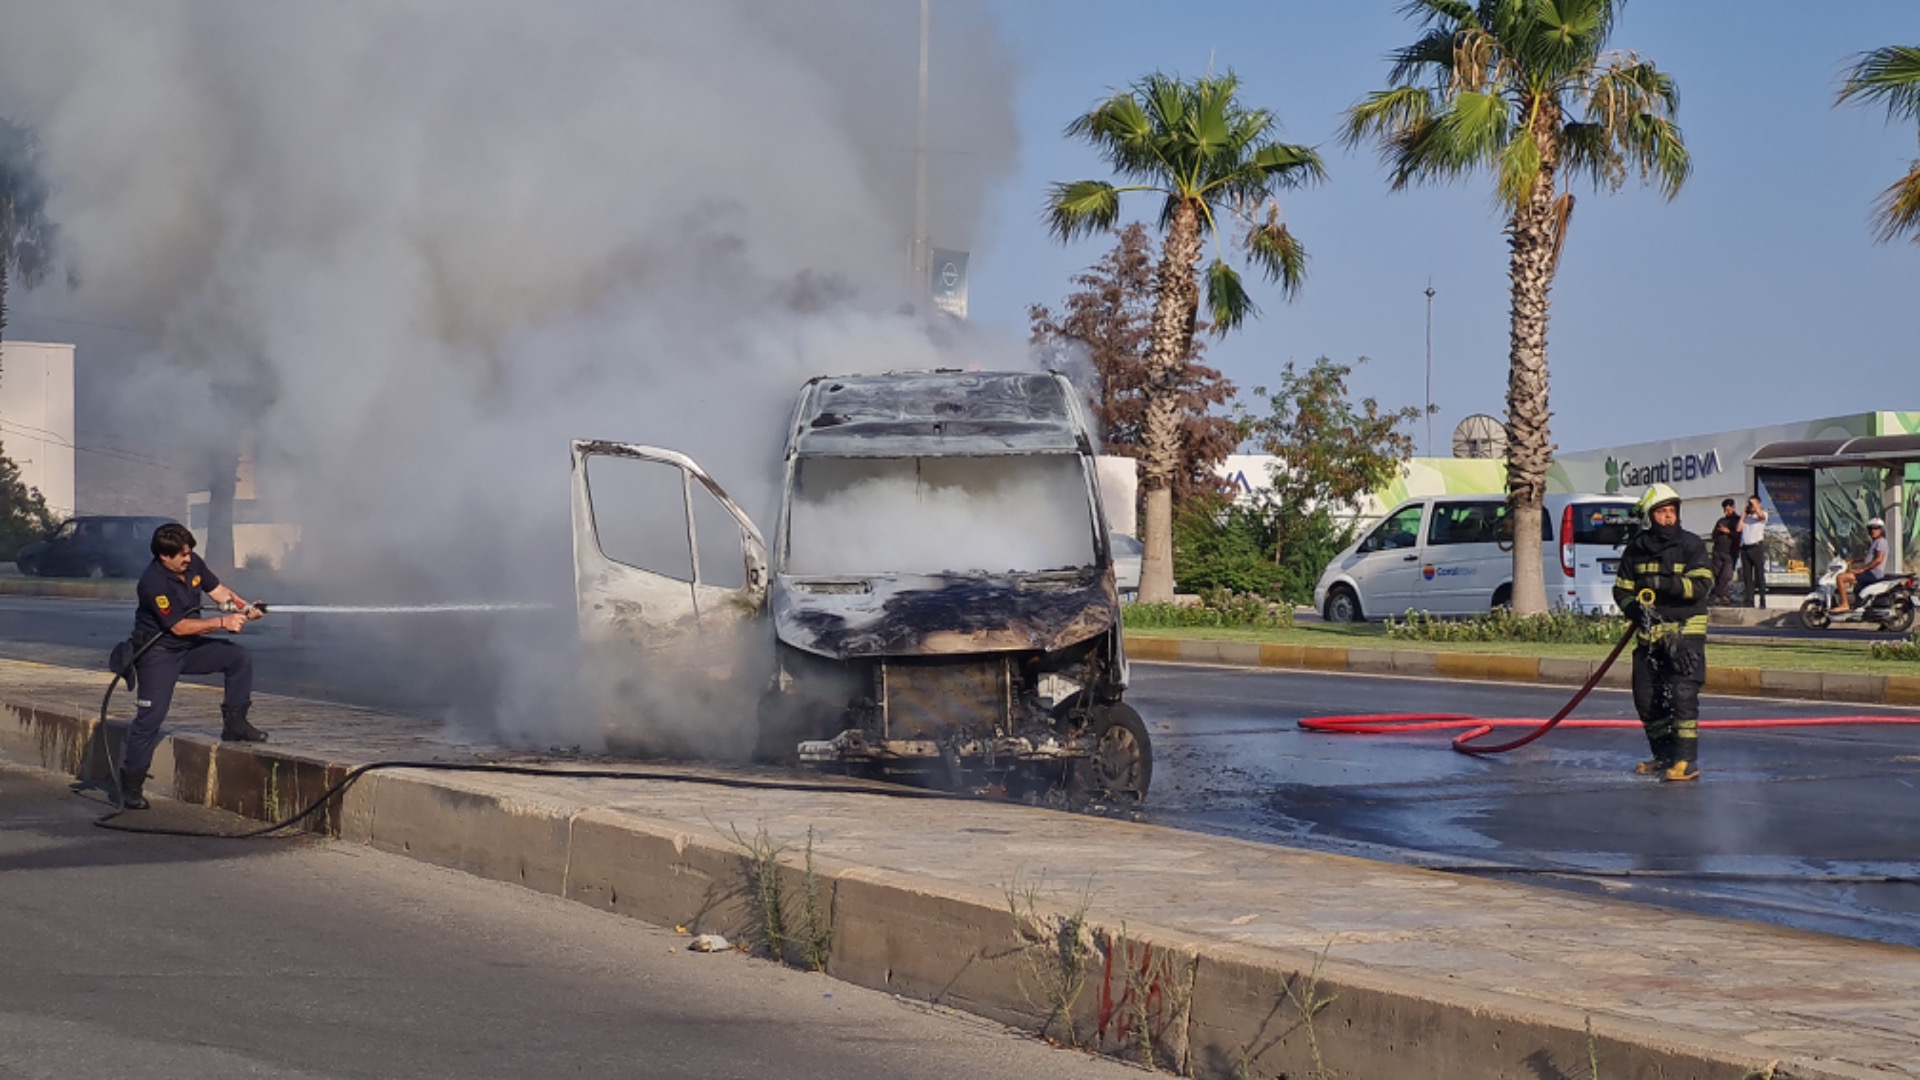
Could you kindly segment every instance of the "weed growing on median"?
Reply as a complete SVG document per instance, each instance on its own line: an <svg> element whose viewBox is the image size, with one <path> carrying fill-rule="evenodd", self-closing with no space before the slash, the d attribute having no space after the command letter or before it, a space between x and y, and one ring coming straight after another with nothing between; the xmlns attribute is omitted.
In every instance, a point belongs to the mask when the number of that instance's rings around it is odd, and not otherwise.
<svg viewBox="0 0 1920 1080"><path fill-rule="evenodd" d="M281 808L281 795L278 782L278 762L270 762L263 793L263 820L270 822L278 822L285 816Z"/></svg>
<svg viewBox="0 0 1920 1080"><path fill-rule="evenodd" d="M1587 615L1564 611L1522 616L1503 609L1467 618L1440 618L1421 612L1409 612L1403 619L1386 619L1386 633L1389 639L1436 642L1513 642L1579 644L1613 644L1626 632L1629 623L1620 617Z"/></svg>
<svg viewBox="0 0 1920 1080"><path fill-rule="evenodd" d="M831 954L831 926L829 916L821 901L814 859L815 828L809 826L804 849L804 873L796 924L781 876L781 858L791 845L773 840L763 823L751 838L741 833L736 825L729 825L730 839L747 856L747 895L752 925L749 932L768 956L788 964L795 952L809 969L824 972Z"/></svg>
<svg viewBox="0 0 1920 1080"><path fill-rule="evenodd" d="M801 949L808 966L816 972L825 972L831 953L831 924L819 901L818 886L814 860L815 829L809 825L804 854L804 875L800 919Z"/></svg>
<svg viewBox="0 0 1920 1080"><path fill-rule="evenodd" d="M1028 882L1019 873L1004 887L1019 952L1025 966L1021 980L1022 991L1035 1008L1047 1010L1039 1035L1046 1039L1058 1024L1064 1028L1066 1045L1079 1048L1074 1012L1092 970L1093 944L1087 923L1093 885L1091 879L1075 907L1066 914L1041 913L1040 906L1045 883L1044 874Z"/></svg>
<svg viewBox="0 0 1920 1080"><path fill-rule="evenodd" d="M1304 976L1297 974L1283 983L1286 997L1300 1015L1302 1028L1306 1037L1311 1063L1310 1075L1313 1080L1333 1080L1334 1074L1326 1068L1318 1044L1314 1021L1318 1014L1337 1000L1337 993L1321 997L1319 990L1322 967L1333 942L1329 942L1316 959L1310 972Z"/></svg>
<svg viewBox="0 0 1920 1080"><path fill-rule="evenodd" d="M786 850L786 845L775 843L763 823L751 838L742 834L735 825L729 825L733 840L747 857L748 899L752 923L751 932L766 952L776 959L785 960L787 946L786 903L780 878L779 856Z"/></svg>
<svg viewBox="0 0 1920 1080"><path fill-rule="evenodd" d="M1150 1071L1159 1072L1159 1054L1162 1049L1168 1054L1168 1064L1177 1072L1184 1072L1182 1060L1186 1052L1183 1030L1190 1004L1193 984L1199 962L1196 956L1179 972L1172 954L1141 942L1137 951L1127 936L1124 922L1119 936L1109 943L1109 961L1119 963L1126 985L1121 999L1113 1005L1122 1018L1120 1035L1132 1037L1141 1063ZM1111 1017L1107 1005L1107 992L1103 989L1100 1025L1103 1033ZM1168 1039L1169 1031L1182 1037Z"/></svg>

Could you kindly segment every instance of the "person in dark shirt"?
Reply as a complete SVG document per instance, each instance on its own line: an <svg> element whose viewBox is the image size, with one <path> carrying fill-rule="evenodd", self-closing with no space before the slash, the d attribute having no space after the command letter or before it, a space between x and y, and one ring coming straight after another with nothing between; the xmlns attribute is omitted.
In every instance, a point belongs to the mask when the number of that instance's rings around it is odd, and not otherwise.
<svg viewBox="0 0 1920 1080"><path fill-rule="evenodd" d="M1734 499L1728 498L1722 501L1723 516L1716 521L1711 533L1711 555L1715 584L1710 603L1731 604L1731 586L1736 574L1740 556L1742 519Z"/></svg>
<svg viewBox="0 0 1920 1080"><path fill-rule="evenodd" d="M247 649L226 638L209 636L218 631L237 633L264 614L220 582L194 551L195 538L185 526L170 522L156 529L149 546L155 558L138 580L134 638L141 645L158 636L159 640L140 657L136 672L138 710L128 733L120 776L123 809L145 809L149 805L142 791L178 679L183 675L223 674L223 741L264 741L267 736L246 719L251 703L252 661ZM235 612L196 617L203 590L212 601Z"/></svg>

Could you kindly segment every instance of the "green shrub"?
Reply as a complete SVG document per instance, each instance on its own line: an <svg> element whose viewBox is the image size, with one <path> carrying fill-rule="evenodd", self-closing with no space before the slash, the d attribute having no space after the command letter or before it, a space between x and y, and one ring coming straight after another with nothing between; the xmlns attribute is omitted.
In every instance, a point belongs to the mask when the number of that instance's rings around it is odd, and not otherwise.
<svg viewBox="0 0 1920 1080"><path fill-rule="evenodd" d="M1123 606L1123 623L1127 628L1142 629L1185 627L1251 628L1272 629L1291 627L1294 613L1290 607L1272 603L1263 596L1220 589L1204 594L1200 605L1185 606L1168 603L1131 603Z"/></svg>
<svg viewBox="0 0 1920 1080"><path fill-rule="evenodd" d="M1904 661L1920 661L1920 630L1916 630L1905 642L1875 642L1871 644L1871 653L1874 659Z"/></svg>
<svg viewBox="0 0 1920 1080"><path fill-rule="evenodd" d="M1586 615L1563 611L1521 617L1505 609L1463 619L1439 618L1420 612L1409 613L1404 619L1386 621L1387 637L1401 640L1443 642L1514 642L1592 644L1614 644L1626 631L1629 623L1621 617Z"/></svg>
<svg viewBox="0 0 1920 1080"><path fill-rule="evenodd" d="M1216 590L1271 596L1289 606L1311 602L1314 586L1325 568L1354 538L1353 526L1336 523L1325 511L1293 512L1269 499L1242 506L1221 497L1199 496L1182 505L1174 524L1174 561L1177 587L1184 592L1204 594Z"/></svg>

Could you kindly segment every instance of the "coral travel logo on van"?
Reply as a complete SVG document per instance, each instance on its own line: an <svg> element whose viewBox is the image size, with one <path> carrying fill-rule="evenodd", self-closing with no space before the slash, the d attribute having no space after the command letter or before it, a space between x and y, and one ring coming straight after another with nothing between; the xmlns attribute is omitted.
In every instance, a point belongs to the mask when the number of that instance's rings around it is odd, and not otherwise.
<svg viewBox="0 0 1920 1080"><path fill-rule="evenodd" d="M1424 564L1422 571L1422 575L1425 580L1431 581L1438 577L1476 576L1477 572L1476 568L1469 566L1442 566L1438 567L1434 564Z"/></svg>
<svg viewBox="0 0 1920 1080"><path fill-rule="evenodd" d="M1692 453L1680 454L1645 465L1637 465L1629 460L1616 461L1611 455L1605 460L1604 467L1607 477L1604 488L1606 494L1617 494L1623 489L1639 489L1658 483L1675 484L1708 477L1722 472L1723 468L1718 449L1714 447L1701 454Z"/></svg>

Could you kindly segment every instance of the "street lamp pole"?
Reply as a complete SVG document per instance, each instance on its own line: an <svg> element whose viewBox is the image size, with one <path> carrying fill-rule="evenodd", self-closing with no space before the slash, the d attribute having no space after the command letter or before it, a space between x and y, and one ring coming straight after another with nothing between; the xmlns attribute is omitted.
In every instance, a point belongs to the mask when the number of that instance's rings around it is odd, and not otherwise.
<svg viewBox="0 0 1920 1080"><path fill-rule="evenodd" d="M1433 395L1432 388L1432 321L1433 299L1436 294L1430 279L1424 294L1426 298L1426 396L1427 456L1432 457L1432 431Z"/></svg>
<svg viewBox="0 0 1920 1080"><path fill-rule="evenodd" d="M915 153L915 214L913 242L913 261L916 280L915 291L922 319L928 318L931 300L930 249L927 232L928 200L928 126L930 23L930 0L920 0L917 130Z"/></svg>

